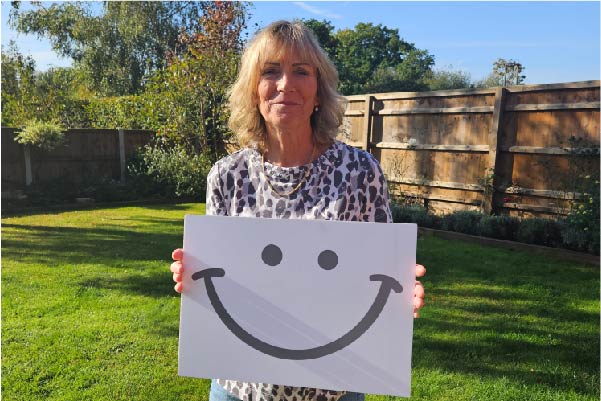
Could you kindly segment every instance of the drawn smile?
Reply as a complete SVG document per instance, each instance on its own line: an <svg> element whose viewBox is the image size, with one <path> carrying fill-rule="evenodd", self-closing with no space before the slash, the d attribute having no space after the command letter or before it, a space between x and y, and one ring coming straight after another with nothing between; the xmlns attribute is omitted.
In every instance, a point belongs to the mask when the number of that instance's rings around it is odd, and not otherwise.
<svg viewBox="0 0 601 401"><path fill-rule="evenodd" d="M232 333L242 341L253 348L261 352L280 359L302 360L307 359L316 359L336 352L348 346L364 334L378 318L387 302L389 293L393 292L402 293L403 288L397 280L389 276L381 274L370 275L370 281L381 281L378 293L369 309L362 319L350 330L339 338L324 345L306 349L291 349L274 346L259 339L250 334L237 323L228 312L219 298L212 281L213 277L225 277L225 269L217 268L208 268L192 274L192 280L204 279L205 284L210 301L219 318Z"/></svg>

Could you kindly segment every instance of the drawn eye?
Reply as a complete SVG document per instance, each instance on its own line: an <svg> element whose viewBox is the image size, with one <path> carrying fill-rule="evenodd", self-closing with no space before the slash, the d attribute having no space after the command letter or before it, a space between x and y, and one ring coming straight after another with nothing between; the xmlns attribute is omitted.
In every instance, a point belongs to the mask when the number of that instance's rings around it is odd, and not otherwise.
<svg viewBox="0 0 601 401"><path fill-rule="evenodd" d="M337 254L333 251L329 250L324 250L319 254L318 259L318 263L320 267L326 270L330 270L336 267L338 263L338 258Z"/></svg>
<svg viewBox="0 0 601 401"><path fill-rule="evenodd" d="M279 247L273 244L268 244L263 250L261 256L264 263L272 267L278 265L281 261L283 256L282 252Z"/></svg>

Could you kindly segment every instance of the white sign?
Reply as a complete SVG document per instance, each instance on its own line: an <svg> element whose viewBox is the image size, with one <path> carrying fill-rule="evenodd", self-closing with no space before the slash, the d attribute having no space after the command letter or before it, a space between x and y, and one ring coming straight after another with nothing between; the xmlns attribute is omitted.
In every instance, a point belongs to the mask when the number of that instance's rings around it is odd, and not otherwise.
<svg viewBox="0 0 601 401"><path fill-rule="evenodd" d="M234 217L186 215L184 234L184 270L179 343L179 375L211 378L393 395L410 396L413 319L413 294L415 278L416 225L307 220L262 219Z"/></svg>

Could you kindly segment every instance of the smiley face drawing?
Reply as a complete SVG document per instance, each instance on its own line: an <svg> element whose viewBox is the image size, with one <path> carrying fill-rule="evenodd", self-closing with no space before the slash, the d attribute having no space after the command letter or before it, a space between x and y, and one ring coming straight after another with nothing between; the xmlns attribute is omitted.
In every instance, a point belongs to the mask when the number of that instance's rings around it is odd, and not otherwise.
<svg viewBox="0 0 601 401"><path fill-rule="evenodd" d="M225 276L225 270L221 268L208 268L195 272L192 276L193 281L204 279L210 301L220 319L231 332L242 341L257 350L277 358L298 360L319 358L338 351L352 343L365 333L376 320L385 306L390 292L402 293L403 289L402 285L392 277L381 274L374 274L370 276L370 281L380 281L380 288L374 301L364 317L350 330L335 340L323 345L306 349L291 349L275 346L259 339L249 333L236 322L229 313L219 298L212 279ZM267 244L260 255L265 264L273 267L279 265L283 257L281 249L276 244ZM324 250L319 254L317 262L320 267L325 270L334 269L338 264L338 256L333 250Z"/></svg>
<svg viewBox="0 0 601 401"><path fill-rule="evenodd" d="M263 219L236 217L187 215L184 226L184 270L179 333L178 371L181 376L224 379L263 383L284 383L291 386L325 388L381 394L409 395L411 386L411 359L413 324L413 287L417 230L415 225L303 220Z"/></svg>

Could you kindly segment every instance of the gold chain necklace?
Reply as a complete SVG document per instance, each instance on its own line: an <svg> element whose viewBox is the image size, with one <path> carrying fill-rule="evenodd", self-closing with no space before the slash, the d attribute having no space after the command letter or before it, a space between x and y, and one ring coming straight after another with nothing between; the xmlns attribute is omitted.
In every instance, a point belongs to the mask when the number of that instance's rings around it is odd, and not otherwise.
<svg viewBox="0 0 601 401"><path fill-rule="evenodd" d="M312 169L312 165L308 167L304 175L297 185L291 190L287 192L282 193L275 189L265 171L265 166L264 153L261 154L262 158L261 162L263 175L271 191L280 197L288 197L297 192L301 187L305 183L309 177ZM309 159L306 164L312 162L316 149L315 142L313 142L313 147L311 155Z"/></svg>

